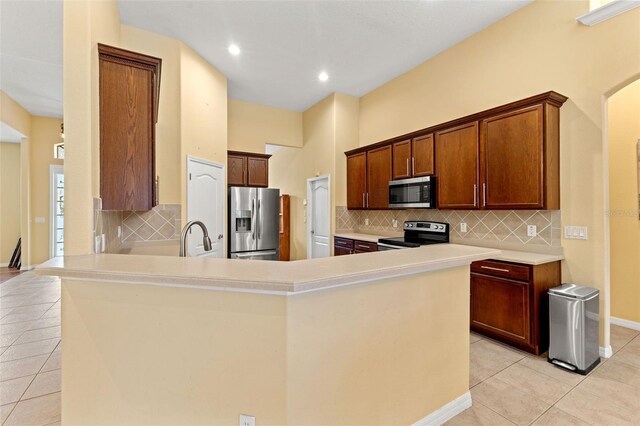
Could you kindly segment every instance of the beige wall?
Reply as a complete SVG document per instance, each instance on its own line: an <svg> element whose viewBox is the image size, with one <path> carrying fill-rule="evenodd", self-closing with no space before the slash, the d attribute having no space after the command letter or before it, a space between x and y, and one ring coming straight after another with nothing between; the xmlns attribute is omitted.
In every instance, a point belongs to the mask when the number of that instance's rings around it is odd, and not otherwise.
<svg viewBox="0 0 640 426"><path fill-rule="evenodd" d="M31 126L31 114L4 92L0 89L0 121L8 125L22 134L26 137L30 136Z"/></svg>
<svg viewBox="0 0 640 426"><path fill-rule="evenodd" d="M462 267L287 297L222 291L63 280L62 289L64 344L62 348L62 420L66 425L105 424L202 424L237 425L239 413L254 415L259 425L411 424L468 391L469 357L469 267Z"/></svg>
<svg viewBox="0 0 640 426"><path fill-rule="evenodd" d="M30 140L30 185L30 252L32 265L40 264L50 258L51 221L50 214L50 164L63 165L63 160L53 159L54 144L62 142L60 131L61 119L35 116L32 119L32 130ZM35 223L36 216L44 218L44 223ZM65 199L67 196L67 191L65 191ZM65 216L68 209L65 208Z"/></svg>
<svg viewBox="0 0 640 426"><path fill-rule="evenodd" d="M611 276L611 316L640 323L640 235L638 174L638 143L640 139L640 79L609 97L608 106L609 179L610 212Z"/></svg>
<svg viewBox="0 0 640 426"><path fill-rule="evenodd" d="M603 314L601 344L609 344L604 331L608 317L608 294L605 260L602 113L604 95L610 94L626 81L640 74L640 9L634 10L592 27L586 27L576 23L575 18L589 10L589 1L534 2L495 24L361 98L360 107L360 145L364 145L553 89L569 97L561 110L561 196L563 225L588 225L589 241L563 240L566 258L563 264L563 280L597 287L602 291L601 310Z"/></svg>
<svg viewBox="0 0 640 426"><path fill-rule="evenodd" d="M121 43L124 48L163 59L162 60L160 98L159 103L158 120L156 124L156 173L159 178L159 204L179 204L181 199L181 181L176 177L180 174L181 112L180 94L181 84L180 76L181 60L180 52L182 43L177 40L128 26L121 25Z"/></svg>
<svg viewBox="0 0 640 426"><path fill-rule="evenodd" d="M65 205L65 222L72 225L65 228L65 254L88 254L93 252L93 197L99 197L99 129L98 64L97 43L120 46L120 28L119 13L116 1L65 1L63 9L63 58L65 141Z"/></svg>
<svg viewBox="0 0 640 426"><path fill-rule="evenodd" d="M12 143L0 142L0 264L7 264L10 260L16 245L17 241L20 236L20 164L20 144L16 143Z"/></svg>
<svg viewBox="0 0 640 426"><path fill-rule="evenodd" d="M228 146L230 150L264 153L266 144L298 147L302 146L303 127L302 122L302 113L238 100L228 99Z"/></svg>
<svg viewBox="0 0 640 426"><path fill-rule="evenodd" d="M303 148L283 148L274 153L269 164L270 186L281 189L281 193L291 195L291 260L306 259L307 248L306 231L307 208L302 203L307 197L307 179L324 175L330 175L330 201L331 233L335 232L335 206L346 204L346 159L344 151L357 147L358 99L344 94L334 93L317 103L303 113Z"/></svg>
<svg viewBox="0 0 640 426"><path fill-rule="evenodd" d="M187 221L186 202L186 159L188 155L225 165L226 171L227 143L227 78L186 45L182 44L181 49L180 93L181 117L181 137L180 182L183 189L181 198L183 223Z"/></svg>

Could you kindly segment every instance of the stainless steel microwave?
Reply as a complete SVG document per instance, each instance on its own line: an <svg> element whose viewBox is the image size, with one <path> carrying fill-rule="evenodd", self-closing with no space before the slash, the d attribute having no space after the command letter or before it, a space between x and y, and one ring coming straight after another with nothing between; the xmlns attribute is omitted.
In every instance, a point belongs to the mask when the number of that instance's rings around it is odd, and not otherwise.
<svg viewBox="0 0 640 426"><path fill-rule="evenodd" d="M389 208L435 208L435 176L425 176L427 177L409 178L410 179L394 180L389 182Z"/></svg>

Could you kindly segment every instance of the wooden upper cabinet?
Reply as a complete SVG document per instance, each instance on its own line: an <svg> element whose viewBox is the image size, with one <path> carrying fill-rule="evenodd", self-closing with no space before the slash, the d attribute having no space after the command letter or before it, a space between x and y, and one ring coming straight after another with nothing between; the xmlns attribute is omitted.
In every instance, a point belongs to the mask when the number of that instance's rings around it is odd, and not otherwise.
<svg viewBox="0 0 640 426"><path fill-rule="evenodd" d="M99 64L100 146L100 194L102 201L102 208L106 210L149 210L157 204L155 177L155 124L157 120L161 63L161 59L109 46L98 44Z"/></svg>
<svg viewBox="0 0 640 426"><path fill-rule="evenodd" d="M478 143L478 122L474 122L436 132L435 137L435 152L437 176L437 205L439 209L456 208L474 209L478 207L477 199L478 189L478 164L479 160Z"/></svg>
<svg viewBox="0 0 640 426"><path fill-rule="evenodd" d="M228 186L246 186L247 184L246 176L247 166L247 156L228 155L227 168L228 166Z"/></svg>
<svg viewBox="0 0 640 426"><path fill-rule="evenodd" d="M361 209L366 207L366 167L367 163L366 152L347 156L347 208L352 209Z"/></svg>
<svg viewBox="0 0 640 426"><path fill-rule="evenodd" d="M393 143L392 147L393 167L393 180L400 179L433 175L434 173L434 142L433 133L407 140Z"/></svg>
<svg viewBox="0 0 640 426"><path fill-rule="evenodd" d="M481 172L483 183L482 207L488 209L559 209L558 128L558 107L546 104L539 104L487 118L481 121L481 150L483 157ZM548 118L547 127L554 127L545 135L544 117L546 112Z"/></svg>
<svg viewBox="0 0 640 426"><path fill-rule="evenodd" d="M227 166L228 170L227 181L228 186L268 187L268 161L271 156L266 154L242 152L236 151L228 151L227 160Z"/></svg>
<svg viewBox="0 0 640 426"><path fill-rule="evenodd" d="M412 176L416 177L427 176L435 174L434 147L434 137L432 133L424 136L417 137L412 140Z"/></svg>
<svg viewBox="0 0 640 426"><path fill-rule="evenodd" d="M404 140L406 141L397 142L392 145L393 155L393 180L399 179L408 178L412 176L411 170L412 164L412 140Z"/></svg>
<svg viewBox="0 0 640 426"><path fill-rule="evenodd" d="M366 207L370 209L387 209L389 206L389 194L388 185L392 175L392 157L391 146L387 145L382 147L367 151L367 182Z"/></svg>
<svg viewBox="0 0 640 426"><path fill-rule="evenodd" d="M248 186L257 187L268 187L268 159L265 158L247 157L247 182Z"/></svg>

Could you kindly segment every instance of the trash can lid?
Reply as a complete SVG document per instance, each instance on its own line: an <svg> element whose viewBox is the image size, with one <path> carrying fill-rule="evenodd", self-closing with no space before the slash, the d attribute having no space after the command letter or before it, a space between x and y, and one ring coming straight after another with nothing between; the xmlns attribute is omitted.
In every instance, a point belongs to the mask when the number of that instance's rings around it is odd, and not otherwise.
<svg viewBox="0 0 640 426"><path fill-rule="evenodd" d="M591 297L598 294L599 290L595 288L568 283L565 283L560 286L549 289L549 294L557 294L569 297L583 300Z"/></svg>

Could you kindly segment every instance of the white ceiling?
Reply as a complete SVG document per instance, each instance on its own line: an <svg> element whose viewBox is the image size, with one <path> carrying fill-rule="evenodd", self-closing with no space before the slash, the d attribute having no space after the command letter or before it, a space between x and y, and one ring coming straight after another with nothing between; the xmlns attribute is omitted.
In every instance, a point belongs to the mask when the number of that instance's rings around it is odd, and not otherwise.
<svg viewBox="0 0 640 426"><path fill-rule="evenodd" d="M230 98L301 111L333 92L361 96L526 5L532 0L477 0L365 1L361 0L327 1L300 0L296 1L202 1L118 0L122 23L182 40L228 77ZM29 1L0 0L0 88L34 115L62 117L62 0ZM243 51L238 57L231 56L226 49L230 43L237 43ZM319 82L317 76L323 69L331 76L327 82Z"/></svg>
<svg viewBox="0 0 640 426"><path fill-rule="evenodd" d="M63 13L62 0L30 1L0 0L0 88L32 114L62 118L63 80L62 66L63 62L63 31Z"/></svg>

